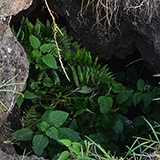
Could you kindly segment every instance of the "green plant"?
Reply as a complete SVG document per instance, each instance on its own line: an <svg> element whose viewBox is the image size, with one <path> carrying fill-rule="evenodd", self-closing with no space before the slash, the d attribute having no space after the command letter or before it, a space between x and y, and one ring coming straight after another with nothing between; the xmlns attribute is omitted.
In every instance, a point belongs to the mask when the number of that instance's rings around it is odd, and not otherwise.
<svg viewBox="0 0 160 160"><path fill-rule="evenodd" d="M2 84L0 84L0 88L0 92L12 92L20 95L24 95L23 94L14 90L9 89L5 89L5 87L9 86L18 85L25 84L23 83L9 83L16 78L16 76L12 78L6 82ZM0 112L4 114L6 113L4 111L3 108L8 111L10 112L6 105L0 100ZM2 78L0 78L0 83L2 82Z"/></svg>
<svg viewBox="0 0 160 160"><path fill-rule="evenodd" d="M41 119L42 115L50 110L54 111L58 110L69 113L68 117L63 124L63 126L79 133L82 140L86 135L104 147L121 156L125 149L124 145L129 142L130 138L134 135L148 135L145 123L141 117L141 115L146 115L150 121L159 120L159 106L158 102L152 102L152 99L159 95L160 95L160 89L141 79L139 79L133 66L129 68L126 73L115 75L116 81L113 75L109 70L107 65L102 66L98 61L98 58L93 59L91 55L85 48L81 48L76 42L72 42L72 37L67 36L65 28L61 29L64 35L64 36L57 32L57 39L63 60L65 68L70 79L70 83L67 79L58 61L59 57L57 51L57 47L54 40L52 40L53 34L48 20L45 27L37 18L36 24L34 25L29 22L28 19L23 19L19 31L15 34L25 49L30 63L30 74L24 90L24 98L20 97L17 102L19 107L25 107L24 113L22 119L22 126L26 128L30 128L32 134L36 135L40 130L37 125L42 121L41 124L47 124L41 120ZM41 151L52 147L58 143L57 141L47 137L45 130L43 133L50 141L46 140ZM62 152L56 150L54 154ZM122 83L126 83L125 87ZM63 139L69 139L64 137ZM22 135L26 133L23 132Z"/></svg>
<svg viewBox="0 0 160 160"><path fill-rule="evenodd" d="M80 139L79 135L73 130L69 128L63 127L61 127L65 122L68 116L69 116L68 113L67 113L63 111L59 111L47 110L42 116L39 121L36 125L36 127L31 129L29 128L23 128L13 133L12 136L14 138L17 140L22 141L32 141L33 146L34 150L34 153L39 156L47 156L48 154L47 150L49 151L50 148L53 144L60 147L53 150L52 151L52 155L50 152L50 158L53 158L54 154L56 154L55 150L58 151L62 150L61 149L61 146L59 145L58 144L60 140L61 139L65 138L71 141L79 141Z"/></svg>
<svg viewBox="0 0 160 160"><path fill-rule="evenodd" d="M140 159L153 159L158 158L159 160L160 154L159 156L160 150L160 146L159 135L160 133L155 131L155 128L158 128L159 130L159 124L157 124L154 128L148 120L143 117L143 118L147 124L148 124L150 129L151 129L153 136L154 134L154 139L150 133L148 140L147 138L135 137L136 139L132 145L131 147L127 147L128 149L128 151L125 157L126 158L127 156L129 160L137 158Z"/></svg>
<svg viewBox="0 0 160 160"><path fill-rule="evenodd" d="M97 144L92 140L88 137L86 137L89 141L84 140L84 144L79 143L75 142L71 142L71 141L67 139L62 139L58 141L68 148L69 151L66 150L61 153L59 157L59 159L64 160L70 160L74 159L81 160L99 160L121 160L124 158L116 158L110 155L110 151L106 152L104 148L102 148L100 144ZM102 156L103 155L105 156Z"/></svg>

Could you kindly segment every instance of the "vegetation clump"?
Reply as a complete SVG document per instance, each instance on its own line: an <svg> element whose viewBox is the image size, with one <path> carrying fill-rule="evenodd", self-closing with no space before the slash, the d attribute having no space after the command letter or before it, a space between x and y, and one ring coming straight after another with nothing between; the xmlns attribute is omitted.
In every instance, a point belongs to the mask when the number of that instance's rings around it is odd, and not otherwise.
<svg viewBox="0 0 160 160"><path fill-rule="evenodd" d="M48 20L44 26L37 18L35 26L27 19L23 19L18 32L13 31L26 51L30 65L30 73L23 92L25 97L20 96L17 102L18 107L23 108L22 125L24 127L11 135L17 140L24 142L22 146L27 145L27 152L34 153L45 158L54 159L69 157L68 159L72 157L77 158L96 159L113 159L109 152L104 151L108 150L120 157L125 153L125 144L132 144L131 140L133 135L148 137L148 126L142 116L147 117L147 120L153 125L155 121L159 121L159 114L160 110L158 101L152 101L153 98L157 98L160 94L160 88L153 85L139 78L134 67L132 65L126 73L120 73L114 76L109 70L108 64L103 66L99 63L98 58L93 59L91 55L85 48L81 48L77 42L73 42L71 37L68 36L64 27L61 30L64 36L57 32L57 39L66 71L70 79L69 82L59 62L59 57L56 44L53 38L54 34ZM83 142L86 136L91 144ZM89 146L93 146L94 149L90 152ZM122 85L125 81L126 86ZM101 153L105 158L101 157Z"/></svg>

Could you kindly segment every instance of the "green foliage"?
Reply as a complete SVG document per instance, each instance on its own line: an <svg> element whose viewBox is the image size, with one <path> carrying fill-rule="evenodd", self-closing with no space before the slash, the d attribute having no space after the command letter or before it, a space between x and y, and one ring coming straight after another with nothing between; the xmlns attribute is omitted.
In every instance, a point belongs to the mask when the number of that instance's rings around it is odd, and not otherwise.
<svg viewBox="0 0 160 160"><path fill-rule="evenodd" d="M160 110L159 107L158 102L153 102L152 99L160 95L160 90L158 87L154 87L148 82L137 78L136 70L132 67L125 73L119 73L115 75L117 82L114 78L107 65L102 66L98 61L98 58L93 59L91 55L85 48L81 48L76 42L72 42L72 38L67 36L65 28L61 28L64 35L63 37L57 32L57 41L61 50L62 59L66 70L71 82L68 81L59 63L56 45L53 39L53 33L48 20L45 27L38 19L35 25L33 25L27 20L23 19L19 30L16 35L26 51L30 65L30 74L24 90L24 98L20 97L18 101L19 108L24 105L28 106L25 110L22 119L22 126L25 128L29 127L33 133L32 140L31 142L34 148L34 152L40 156L46 157L46 153L50 159L63 151L63 144L71 150L77 157L80 151L78 142L86 135L104 147L114 152L118 155L122 155L125 149L121 146L126 144L133 135L147 135L147 127L141 117L143 115L153 122L153 120L160 120L158 114ZM61 155L63 157L71 156L68 151L64 151ZM35 142L42 141L43 143L39 144ZM125 87L122 83L128 84Z"/></svg>
<svg viewBox="0 0 160 160"><path fill-rule="evenodd" d="M67 138L68 140L79 141L80 139L79 135L73 130L69 128L61 127L65 122L69 114L63 111L52 111L48 112L48 109L42 116L40 121L37 123L36 128L32 129L27 128L23 128L13 133L12 136L15 139L21 141L32 141L33 146L34 150L34 153L39 156L43 156L41 155L47 150L50 145L50 143L58 143L59 141L59 139ZM59 146L59 150L63 147Z"/></svg>
<svg viewBox="0 0 160 160"><path fill-rule="evenodd" d="M150 128L152 132L149 136L148 138L136 137L135 137L136 139L132 145L133 146L129 147L127 145L128 151L125 157L126 158L130 160L135 159L154 159L159 158L160 147L159 146L160 142L158 137L160 133L159 132L159 128L160 128L159 124L157 124L153 127L149 121L143 117L140 117L147 123ZM156 131L155 129L156 127Z"/></svg>

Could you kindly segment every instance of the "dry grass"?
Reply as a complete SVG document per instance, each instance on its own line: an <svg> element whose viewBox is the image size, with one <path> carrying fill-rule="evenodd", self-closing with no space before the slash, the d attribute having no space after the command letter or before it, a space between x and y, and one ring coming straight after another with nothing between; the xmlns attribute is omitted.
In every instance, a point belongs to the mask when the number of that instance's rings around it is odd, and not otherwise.
<svg viewBox="0 0 160 160"><path fill-rule="evenodd" d="M90 5L92 5L93 10L96 14L95 13L96 18L96 22L98 25L102 25L108 28L114 27L118 27L120 23L121 19L121 16L124 14L130 14L134 15L135 19L133 20L137 21L139 20L143 21L150 23L154 14L156 13L158 6L158 4L160 0L87 0L85 5L84 6L85 0L82 0L83 4L81 7L81 15L85 14L85 12Z"/></svg>

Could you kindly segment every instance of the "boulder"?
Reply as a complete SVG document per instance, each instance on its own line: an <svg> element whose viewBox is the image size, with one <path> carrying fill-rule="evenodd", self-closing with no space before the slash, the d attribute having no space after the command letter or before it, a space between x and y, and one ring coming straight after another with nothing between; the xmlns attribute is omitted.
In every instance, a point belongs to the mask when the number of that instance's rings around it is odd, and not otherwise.
<svg viewBox="0 0 160 160"><path fill-rule="evenodd" d="M1 40L0 49L0 101L0 126L1 126L3 122L11 112L14 106L19 95L17 93L22 91L25 82L28 76L29 66L26 54L23 48L12 33L10 28L9 26L10 18L11 16L16 14L22 10L27 8L31 5L32 1L33 0L23 0L19 1L15 0L1 0L0 3L0 42Z"/></svg>
<svg viewBox="0 0 160 160"><path fill-rule="evenodd" d="M1 150L0 151L0 160L15 160L19 159L28 160L46 160L44 158L35 156L36 155L28 156L30 157L24 156L18 156L20 157L15 156L17 157L7 154Z"/></svg>
<svg viewBox="0 0 160 160"><path fill-rule="evenodd" d="M108 60L112 57L124 58L128 55L134 53L136 47L140 52L142 57L149 67L152 72L160 72L160 33L160 15L159 17L160 9L160 2L153 0L144 0L140 1L138 0L134 1L128 0L116 0L103 1L103 4L93 0L91 4L87 3L92 1L85 1L82 9L82 0L77 0L73 1L59 0L51 1L53 0L48 0L51 8L53 10L59 14L66 19L68 25L68 29L71 35L78 41L85 46L93 53Z"/></svg>

